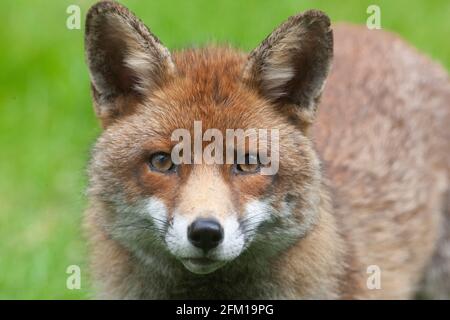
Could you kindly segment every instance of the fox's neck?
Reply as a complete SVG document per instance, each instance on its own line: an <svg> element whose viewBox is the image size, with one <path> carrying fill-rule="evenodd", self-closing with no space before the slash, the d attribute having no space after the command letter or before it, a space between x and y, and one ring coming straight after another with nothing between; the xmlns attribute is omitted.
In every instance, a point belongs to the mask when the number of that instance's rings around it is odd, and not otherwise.
<svg viewBox="0 0 450 320"><path fill-rule="evenodd" d="M295 299L301 297L308 299L341 298L343 294L342 282L347 281L346 276L347 244L340 234L339 225L333 212L333 207L329 199L328 193L325 187L322 187L320 204L317 210L317 219L313 227L304 238L298 240L296 244L283 253L275 266L276 270L279 270L280 280L282 287L295 289L286 295L289 298ZM295 274L295 278L290 276Z"/></svg>

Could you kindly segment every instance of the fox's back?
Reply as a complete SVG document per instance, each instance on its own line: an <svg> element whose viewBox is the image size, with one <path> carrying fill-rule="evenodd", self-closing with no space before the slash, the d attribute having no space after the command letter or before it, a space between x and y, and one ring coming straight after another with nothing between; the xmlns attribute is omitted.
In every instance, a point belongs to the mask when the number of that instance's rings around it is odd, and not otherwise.
<svg viewBox="0 0 450 320"><path fill-rule="evenodd" d="M376 265L381 269L385 292L391 291L393 297L402 293L396 292L396 288L405 288L404 284L411 280L413 274L417 275L432 253L438 235L438 226L441 222L442 200L448 187L448 177L450 138L448 127L450 122L450 88L447 74L443 69L415 51L394 35L381 31L371 31L361 27L342 25L334 28L335 45L333 66L319 108L319 113L314 130L315 142L332 190L333 202L344 236L348 238L358 258L352 262L356 270L363 270L370 265Z"/></svg>

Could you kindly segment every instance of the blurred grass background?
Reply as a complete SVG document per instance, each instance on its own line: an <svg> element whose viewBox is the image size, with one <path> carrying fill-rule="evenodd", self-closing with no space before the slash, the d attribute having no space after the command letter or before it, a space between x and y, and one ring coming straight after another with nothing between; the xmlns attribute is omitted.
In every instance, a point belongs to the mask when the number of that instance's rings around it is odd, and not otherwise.
<svg viewBox="0 0 450 320"><path fill-rule="evenodd" d="M85 207L84 191L86 184L85 168L92 143L100 131L91 107L87 69L84 62L83 43L83 30L67 30L66 25L66 8L73 3L81 7L83 27L86 10L96 1L66 0L53 1L1 0L0 5L0 38L1 42L0 59L0 299L70 299L89 298L91 294L86 266L86 249L81 228L82 213ZM365 11L370 4L380 5L382 28L396 32L450 69L450 0L391 1L355 0L349 1L291 0L287 1L249 0L244 1L176 0L124 1L124 4L141 17L170 49L202 45L208 42L226 42L248 51L256 46L273 28L290 15L309 8L318 8L328 13L333 21L347 21L363 24L369 15ZM82 290L67 290L66 285L66 268L70 265L79 265L82 269Z"/></svg>

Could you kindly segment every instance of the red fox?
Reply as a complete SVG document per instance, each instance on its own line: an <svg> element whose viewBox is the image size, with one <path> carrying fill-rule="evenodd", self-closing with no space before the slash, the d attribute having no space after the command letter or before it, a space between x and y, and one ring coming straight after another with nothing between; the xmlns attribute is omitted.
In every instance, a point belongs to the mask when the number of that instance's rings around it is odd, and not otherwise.
<svg viewBox="0 0 450 320"><path fill-rule="evenodd" d="M103 1L94 5L87 14L85 44L95 110L103 129L93 149L89 170L88 207L85 223L90 241L93 278L98 298L117 299L402 299L418 297L447 298L450 293L450 87L448 74L439 66L417 52L397 37L386 32L343 24L334 26L334 40L329 18L320 11L310 10L291 17L277 28L249 55L228 47L210 47L170 52L148 28L126 8L115 2ZM276 155L268 160L277 166L273 174L261 174L268 164L261 161L252 146L244 139L242 161L215 163L174 161L173 151L180 140L173 140L174 132L181 129L193 136L179 155L188 160L193 157L188 148L207 147L208 142L224 142L226 130L266 129L277 134L276 139L268 138L267 151L278 142ZM223 133L222 138L205 137L210 128ZM205 135L198 141L194 128L199 122ZM223 156L219 148L213 154ZM237 151L227 145L224 149Z"/></svg>

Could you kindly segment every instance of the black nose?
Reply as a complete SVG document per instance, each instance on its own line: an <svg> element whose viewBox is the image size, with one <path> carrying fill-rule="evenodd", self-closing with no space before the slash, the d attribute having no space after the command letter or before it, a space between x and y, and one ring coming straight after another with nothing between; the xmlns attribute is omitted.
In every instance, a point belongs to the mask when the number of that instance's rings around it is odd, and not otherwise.
<svg viewBox="0 0 450 320"><path fill-rule="evenodd" d="M200 218L192 222L188 229L188 236L189 240L193 245L206 251L214 248L218 246L223 239L223 229L219 222L213 219Z"/></svg>

